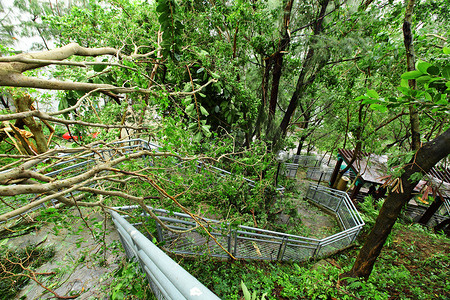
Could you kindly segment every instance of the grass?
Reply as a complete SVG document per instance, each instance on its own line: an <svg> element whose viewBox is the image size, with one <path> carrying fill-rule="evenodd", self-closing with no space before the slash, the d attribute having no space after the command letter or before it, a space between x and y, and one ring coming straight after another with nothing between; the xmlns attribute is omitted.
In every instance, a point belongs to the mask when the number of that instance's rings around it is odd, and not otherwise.
<svg viewBox="0 0 450 300"><path fill-rule="evenodd" d="M205 258L197 260L179 258L179 263L222 299L241 299L242 293L239 282L243 281L250 291L257 291L260 295L267 293L266 299L447 299L450 292L450 240L444 237L430 233L418 226L398 225L394 231L389 243L383 250L368 281L348 280L348 285L344 286L338 279L340 274L350 269L359 250L355 248L340 253L319 262L289 263L250 261L239 261L235 262L221 261Z"/></svg>

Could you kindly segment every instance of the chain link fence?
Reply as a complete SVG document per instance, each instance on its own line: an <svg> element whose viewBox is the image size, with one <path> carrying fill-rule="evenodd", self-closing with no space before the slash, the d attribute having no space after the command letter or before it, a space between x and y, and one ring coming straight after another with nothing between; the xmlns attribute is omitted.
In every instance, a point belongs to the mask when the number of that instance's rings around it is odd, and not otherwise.
<svg viewBox="0 0 450 300"><path fill-rule="evenodd" d="M157 299L171 299L175 300L182 299L219 300L219 298L194 277L168 256L133 226L122 216L115 211L110 211L114 223L119 233L120 239L127 255L131 259L135 259L139 262L141 269L145 272L147 279L154 294Z"/></svg>
<svg viewBox="0 0 450 300"><path fill-rule="evenodd" d="M104 161L138 150L158 150L159 146L150 142L140 139L132 139L112 143L108 149L97 148L89 153L80 155L85 150L80 150L76 152L68 153L57 153L51 159L47 159L38 164L33 171L49 177L61 179L67 179L84 173L94 167L99 159ZM24 195L0 197L0 216L20 207L40 200L45 196L32 194ZM37 210L51 207L55 207L58 203L57 199L52 199L41 204L31 208L22 214L9 218L8 221L16 218L23 217ZM0 171L0 175L13 171L13 168L8 170ZM70 196L77 195L79 192L75 191L70 194ZM90 187L95 187L95 185L87 185ZM6 222L0 220L0 224Z"/></svg>
<svg viewBox="0 0 450 300"><path fill-rule="evenodd" d="M354 242L364 224L359 214L346 193L317 185L310 185L306 196L309 200L335 214L339 222L341 229L339 233L320 239L311 238L293 235L245 226L234 226L228 223L211 219L201 218L195 220L188 214L173 212L161 209L149 208L157 215L160 222L156 222L147 214L143 212L139 215L146 218L146 222L135 223L136 226L150 225L150 229L145 228L156 237L161 247L170 252L183 255L206 255L223 258L229 258L231 253L234 258L246 259L292 261L299 261L324 256L342 249ZM130 210L138 207L125 207L120 209ZM209 236L202 227L206 228L210 234Z"/></svg>
<svg viewBox="0 0 450 300"><path fill-rule="evenodd" d="M307 169L306 178L311 180L324 182L326 181L330 181L332 175L333 169L329 168L311 167Z"/></svg>

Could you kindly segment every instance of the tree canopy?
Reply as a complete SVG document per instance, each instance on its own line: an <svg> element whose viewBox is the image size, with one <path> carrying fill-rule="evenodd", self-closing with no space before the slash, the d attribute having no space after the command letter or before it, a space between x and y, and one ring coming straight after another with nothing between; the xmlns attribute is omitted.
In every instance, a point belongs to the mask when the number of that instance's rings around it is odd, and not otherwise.
<svg viewBox="0 0 450 300"><path fill-rule="evenodd" d="M77 190L89 195L114 195L143 205L150 199L145 195L132 195L125 192L107 193L100 188L86 187L107 170L109 182L146 182L162 198L175 202L189 188L181 185L174 187L141 172L131 159L146 154L156 160L163 155L193 161L215 162L261 180L256 199L246 198L233 202L224 196L222 212L233 209L250 217L254 224L266 224L276 209L270 197L274 192L272 180L276 171L275 157L278 150L292 150L298 154L304 149L334 153L339 148L389 155L399 163L398 173L391 174L403 182L404 190L390 193L358 262L348 276L369 277L374 262L400 212L420 178L432 167L438 164L447 167L449 151L450 36L448 0L397 1L261 0L244 1L182 0L134 1L117 0L98 1L73 1L71 6L33 1L17 1L15 8L33 17L14 26L7 7L0 5L0 94L2 114L0 120L1 171L9 170L0 181L0 196L15 196L23 194L45 194L45 199L56 198L64 204L107 207L104 202L68 199L58 189ZM77 151L98 151L102 147L114 149L113 142L126 137L143 137L165 146L163 154L139 153L109 161L98 158L95 168L73 179L48 177L32 168L37 164L57 157L55 147L62 143L58 137L67 131L72 136L84 137L74 141ZM39 35L41 42L33 51L15 48L14 41L20 36ZM12 214L20 214L31 206L22 206ZM192 189L196 194L202 188L192 183ZM100 132L100 141L88 135ZM2 214L0 220L6 220L12 215Z"/></svg>

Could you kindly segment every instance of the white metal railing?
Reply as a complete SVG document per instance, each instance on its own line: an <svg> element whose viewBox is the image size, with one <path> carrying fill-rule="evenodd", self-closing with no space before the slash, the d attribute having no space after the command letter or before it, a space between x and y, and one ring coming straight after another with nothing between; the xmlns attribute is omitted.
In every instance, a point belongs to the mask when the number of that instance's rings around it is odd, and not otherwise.
<svg viewBox="0 0 450 300"><path fill-rule="evenodd" d="M277 232L246 226L237 226L233 228L229 223L204 218L200 220L214 238L207 235L189 215L160 209L154 209L149 207L167 227L162 227L158 222L154 222L154 234L166 250L176 254L189 255L207 255L224 258L230 257L223 249L225 249L236 258L265 260L298 261L323 256L341 249L354 242L364 223L356 209L346 193L317 185L310 185L307 194L307 198L317 204L326 208L335 214L342 229L339 233L320 239L311 238ZM118 208L116 209L131 210L138 208L137 206ZM145 213L141 213L140 216L150 217ZM177 231L172 231L167 228Z"/></svg>
<svg viewBox="0 0 450 300"><path fill-rule="evenodd" d="M114 223L119 233L120 238L128 257L137 259L140 264L142 270L145 272L153 292L157 299L171 299L176 300L180 299L219 300L219 298L177 263L155 245L124 218L115 211L110 211Z"/></svg>
<svg viewBox="0 0 450 300"><path fill-rule="evenodd" d="M330 180L332 175L333 169L329 168L324 169L319 167L309 167L307 171L306 178L317 181L324 181L322 182L328 181Z"/></svg>

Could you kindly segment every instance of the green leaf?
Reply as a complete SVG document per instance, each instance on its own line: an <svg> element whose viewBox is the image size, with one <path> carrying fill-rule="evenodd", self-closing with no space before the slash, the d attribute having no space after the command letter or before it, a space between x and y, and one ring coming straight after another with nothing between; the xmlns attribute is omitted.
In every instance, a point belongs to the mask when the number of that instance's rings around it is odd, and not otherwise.
<svg viewBox="0 0 450 300"><path fill-rule="evenodd" d="M364 100L363 99L362 104L370 104L377 103L378 101L378 99L372 99L368 98Z"/></svg>
<svg viewBox="0 0 450 300"><path fill-rule="evenodd" d="M107 66L108 65L95 65L94 64L93 69L95 72L100 72L104 70Z"/></svg>
<svg viewBox="0 0 450 300"><path fill-rule="evenodd" d="M197 73L200 73L204 71L204 70L203 66L201 69L200 67L197 71Z"/></svg>
<svg viewBox="0 0 450 300"><path fill-rule="evenodd" d="M415 79L421 76L422 74L423 76L423 73L417 70L413 70L415 71L411 71L403 73L401 76L402 79Z"/></svg>
<svg viewBox="0 0 450 300"><path fill-rule="evenodd" d="M367 96L365 95L360 95L362 96L358 96L358 97L354 99L354 101L358 101L362 100L367 99Z"/></svg>
<svg viewBox="0 0 450 300"><path fill-rule="evenodd" d="M433 78L427 75L422 75L424 76L421 76L416 79L418 83L419 82L424 83L429 81Z"/></svg>
<svg viewBox="0 0 450 300"><path fill-rule="evenodd" d="M450 80L450 66L447 66L443 68L442 72L442 76L449 80Z"/></svg>
<svg viewBox="0 0 450 300"><path fill-rule="evenodd" d="M443 53L446 54L450 54L450 48L448 47L444 47L443 49Z"/></svg>
<svg viewBox="0 0 450 300"><path fill-rule="evenodd" d="M244 297L246 300L250 300L251 299L251 295L245 284L244 285L243 281L241 281L241 287L243 291Z"/></svg>
<svg viewBox="0 0 450 300"><path fill-rule="evenodd" d="M406 79L401 79L401 81L400 86L403 87L408 88L409 86L408 80Z"/></svg>
<svg viewBox="0 0 450 300"><path fill-rule="evenodd" d="M199 131L194 135L193 140L196 142L200 142L202 137L202 135L201 131Z"/></svg>
<svg viewBox="0 0 450 300"><path fill-rule="evenodd" d="M207 110L202 106L200 106L200 110L201 112L204 116L208 116L209 114Z"/></svg>
<svg viewBox="0 0 450 300"><path fill-rule="evenodd" d="M371 109L380 111L381 112L385 112L389 109L384 105L378 104L372 104L370 107Z"/></svg>
<svg viewBox="0 0 450 300"><path fill-rule="evenodd" d="M190 114L193 110L194 108L194 103L189 104L186 108L186 113Z"/></svg>
<svg viewBox="0 0 450 300"><path fill-rule="evenodd" d="M163 12L168 10L168 6L166 1L159 1L159 3L156 9L157 12Z"/></svg>
<svg viewBox="0 0 450 300"><path fill-rule="evenodd" d="M411 90L410 88L406 87L397 87L397 88L400 92L406 96L410 96Z"/></svg>
<svg viewBox="0 0 450 300"><path fill-rule="evenodd" d="M211 135L210 129L210 125L202 125L201 127L203 132L206 137L210 137Z"/></svg>
<svg viewBox="0 0 450 300"><path fill-rule="evenodd" d="M424 74L428 73L427 72L427 69L431 66L433 66L430 63L422 61L418 61L416 64L416 69L423 73Z"/></svg>
<svg viewBox="0 0 450 300"><path fill-rule="evenodd" d="M434 66L431 66L427 68L427 73L431 75L439 75L440 71L438 67Z"/></svg>
<svg viewBox="0 0 450 300"><path fill-rule="evenodd" d="M372 98L378 99L379 97L378 93L374 90L367 90L367 95Z"/></svg>
<svg viewBox="0 0 450 300"><path fill-rule="evenodd" d="M438 101L437 100L436 105L448 106L446 105L448 105L448 101L446 99L442 99Z"/></svg>

